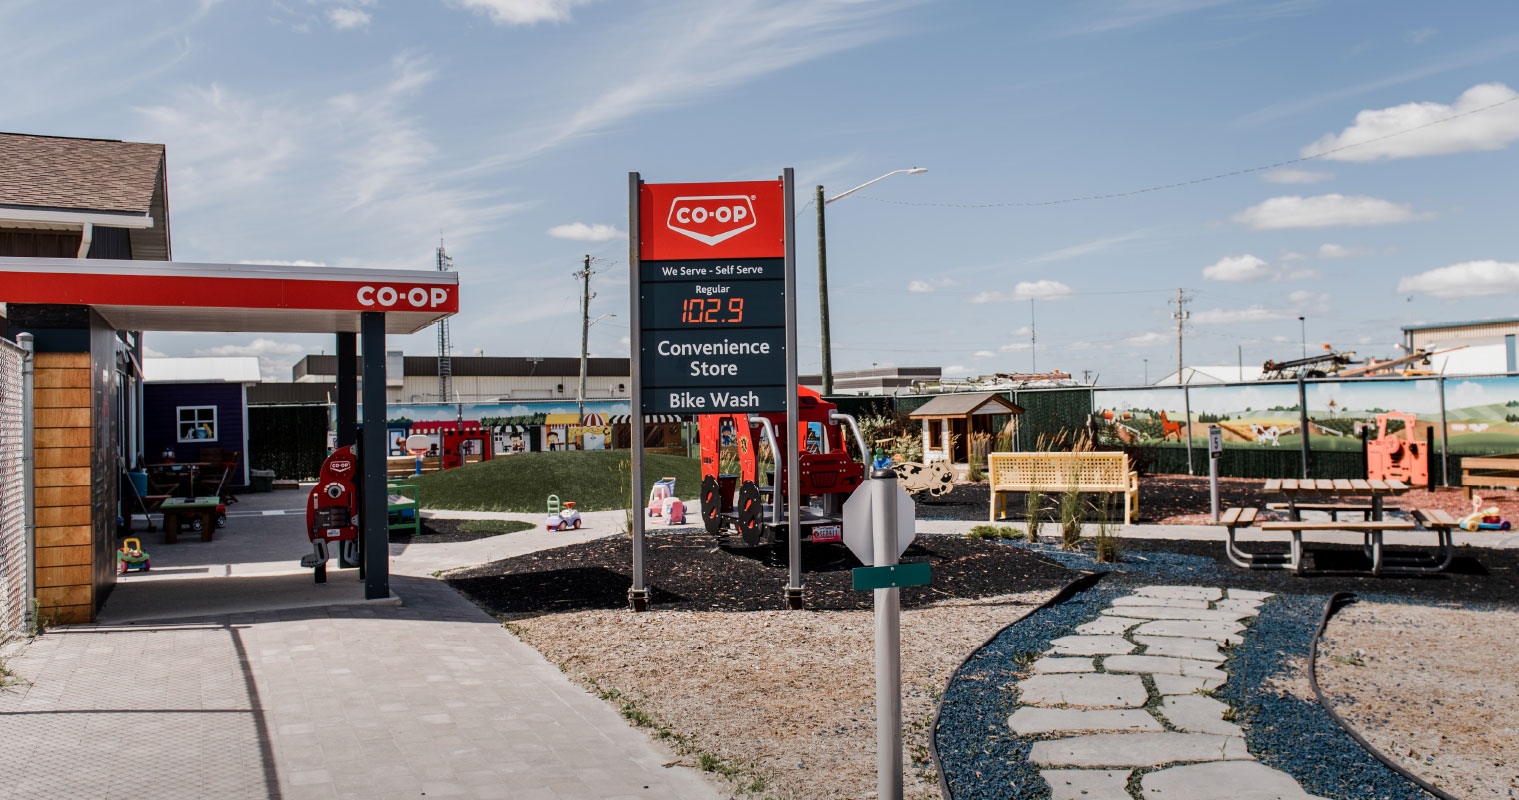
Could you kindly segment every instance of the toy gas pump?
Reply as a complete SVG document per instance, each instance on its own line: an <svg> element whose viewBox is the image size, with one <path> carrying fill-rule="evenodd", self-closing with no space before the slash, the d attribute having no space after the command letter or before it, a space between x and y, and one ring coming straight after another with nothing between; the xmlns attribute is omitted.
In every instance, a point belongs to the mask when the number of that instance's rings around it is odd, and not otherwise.
<svg viewBox="0 0 1519 800"><path fill-rule="evenodd" d="M323 463L318 480L309 497L306 518L309 538L314 551L301 559L301 566L314 569L315 583L325 583L329 550L335 543L339 552L340 566L353 567L359 564L357 466L353 446L346 446L331 453Z"/></svg>

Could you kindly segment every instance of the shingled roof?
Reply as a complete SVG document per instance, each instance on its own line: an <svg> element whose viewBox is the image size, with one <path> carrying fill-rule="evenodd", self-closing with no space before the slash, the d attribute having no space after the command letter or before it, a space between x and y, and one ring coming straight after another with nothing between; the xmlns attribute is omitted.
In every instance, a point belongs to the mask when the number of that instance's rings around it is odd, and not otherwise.
<svg viewBox="0 0 1519 800"><path fill-rule="evenodd" d="M0 133L0 205L23 206L56 209L149 213L164 157L164 145L158 144Z"/></svg>

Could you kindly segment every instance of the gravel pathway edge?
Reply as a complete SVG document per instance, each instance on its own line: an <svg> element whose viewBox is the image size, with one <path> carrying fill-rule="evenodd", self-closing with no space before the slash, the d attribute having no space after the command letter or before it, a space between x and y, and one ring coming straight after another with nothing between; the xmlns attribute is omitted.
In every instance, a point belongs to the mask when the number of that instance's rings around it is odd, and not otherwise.
<svg viewBox="0 0 1519 800"><path fill-rule="evenodd" d="M955 668L946 680L944 689L936 705L929 740L930 756L944 800L955 800L940 757L937 739L945 700L948 696L950 687L959 676L965 665L982 652L1007 630L1037 613L1065 602L1074 596L1094 586L1106 576L1108 572L1097 572L1082 575L1069 583L1043 603L992 634L978 646L969 652Z"/></svg>

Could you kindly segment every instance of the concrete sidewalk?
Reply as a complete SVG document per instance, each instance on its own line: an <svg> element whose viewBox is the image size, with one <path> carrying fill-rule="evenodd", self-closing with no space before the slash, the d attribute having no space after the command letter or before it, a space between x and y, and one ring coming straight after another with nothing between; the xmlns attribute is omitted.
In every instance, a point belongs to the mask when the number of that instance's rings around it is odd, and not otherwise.
<svg viewBox="0 0 1519 800"><path fill-rule="evenodd" d="M677 758L620 717L613 708L573 685L553 666L440 581L396 576L393 587L406 601L403 607L354 606L218 616L156 624L72 626L48 633L6 662L26 683L0 690L0 800L44 798L390 798L447 797L564 800L571 798L717 798L721 795L691 768L660 766Z"/></svg>

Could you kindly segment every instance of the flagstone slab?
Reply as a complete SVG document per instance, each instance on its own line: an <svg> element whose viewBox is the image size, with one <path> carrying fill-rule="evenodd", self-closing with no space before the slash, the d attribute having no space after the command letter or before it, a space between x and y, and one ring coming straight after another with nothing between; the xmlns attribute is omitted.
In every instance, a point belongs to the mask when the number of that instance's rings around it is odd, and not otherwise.
<svg viewBox="0 0 1519 800"><path fill-rule="evenodd" d="M1228 599L1246 600L1263 601L1275 596L1275 593L1258 591L1238 589L1230 589L1228 592Z"/></svg>
<svg viewBox="0 0 1519 800"><path fill-rule="evenodd" d="M1264 601L1226 598L1213 604L1214 609L1237 610L1244 611L1254 615L1258 614L1260 609Z"/></svg>
<svg viewBox="0 0 1519 800"><path fill-rule="evenodd" d="M1145 646L1144 655L1164 656L1186 658L1214 662L1222 662L1226 660L1226 655L1222 650L1218 641L1207 639L1193 639L1178 637L1146 636L1135 636L1134 641L1139 644Z"/></svg>
<svg viewBox="0 0 1519 800"><path fill-rule="evenodd" d="M1067 706L1083 708L1139 708L1146 704L1148 695L1141 679L1136 675L1114 675L1094 673L1036 675L1022 680L1017 685L1020 704L1038 706Z"/></svg>
<svg viewBox="0 0 1519 800"><path fill-rule="evenodd" d="M1137 588L1134 593L1138 595L1163 598L1200 599L1210 601L1220 600L1224 595L1223 590L1216 587L1151 585Z"/></svg>
<svg viewBox="0 0 1519 800"><path fill-rule="evenodd" d="M1164 726L1151 714L1141 709L1127 710L1092 709L1042 708L1026 706L1016 709L1007 720L1013 731L1021 735L1071 733L1086 733L1110 731L1131 732L1157 732L1165 730Z"/></svg>
<svg viewBox="0 0 1519 800"><path fill-rule="evenodd" d="M1193 694L1198 692L1211 690L1223 685L1224 680L1212 677L1206 678L1160 674L1154 674L1153 680L1158 693L1164 696Z"/></svg>
<svg viewBox="0 0 1519 800"><path fill-rule="evenodd" d="M1173 727L1187 732L1215 734L1229 736L1244 736L1242 729L1234 723L1224 720L1222 715L1230 709L1228 705L1213 698L1198 694L1163 697L1161 712Z"/></svg>
<svg viewBox="0 0 1519 800"><path fill-rule="evenodd" d="M1180 765L1149 773L1141 779L1141 794L1147 800L1317 800L1314 796L1305 793L1292 778L1284 773L1254 761L1222 761L1210 763Z"/></svg>
<svg viewBox="0 0 1519 800"><path fill-rule="evenodd" d="M1147 655L1116 655L1107 657L1104 661L1104 669L1109 673L1131 673L1176 675L1189 677L1225 679L1227 675L1215 663L1197 660Z"/></svg>
<svg viewBox="0 0 1519 800"><path fill-rule="evenodd" d="M1090 673L1096 671L1094 660L1089 657L1067 657L1048 656L1035 660L1030 666L1031 671L1036 674L1077 673Z"/></svg>
<svg viewBox="0 0 1519 800"><path fill-rule="evenodd" d="M1140 635L1211 639L1232 644L1240 644L1244 638L1240 635L1245 626L1236 622L1199 621L1191 620L1152 620L1134 628L1133 632L1136 636Z"/></svg>
<svg viewBox="0 0 1519 800"><path fill-rule="evenodd" d="M1079 770L1045 770L1040 773L1051 788L1051 800L1132 800L1127 790L1130 770Z"/></svg>
<svg viewBox="0 0 1519 800"><path fill-rule="evenodd" d="M1167 598L1138 595L1131 595L1115 598L1110 604L1115 607L1128 606L1163 607L1206 609L1210 608L1210 603L1206 600L1198 598Z"/></svg>
<svg viewBox="0 0 1519 800"><path fill-rule="evenodd" d="M1106 608L1101 611L1102 615L1158 620L1186 620L1232 622L1253 616L1256 612L1225 609L1201 609L1154 606L1122 606Z"/></svg>
<svg viewBox="0 0 1519 800"><path fill-rule="evenodd" d="M1091 635L1121 635L1136 626L1143 623L1143 619L1112 616L1099 616L1097 619L1077 626L1075 630L1078 634Z"/></svg>
<svg viewBox="0 0 1519 800"><path fill-rule="evenodd" d="M1178 762L1195 762L1251 759L1242 738L1206 734L1165 732L1159 733L1097 734L1035 742L1031 748L1029 760L1038 765L1080 767L1149 767Z"/></svg>
<svg viewBox="0 0 1519 800"><path fill-rule="evenodd" d="M1070 655L1108 655L1129 653L1136 649L1136 645L1121 636L1113 635L1072 635L1054 639L1051 643L1056 653Z"/></svg>

